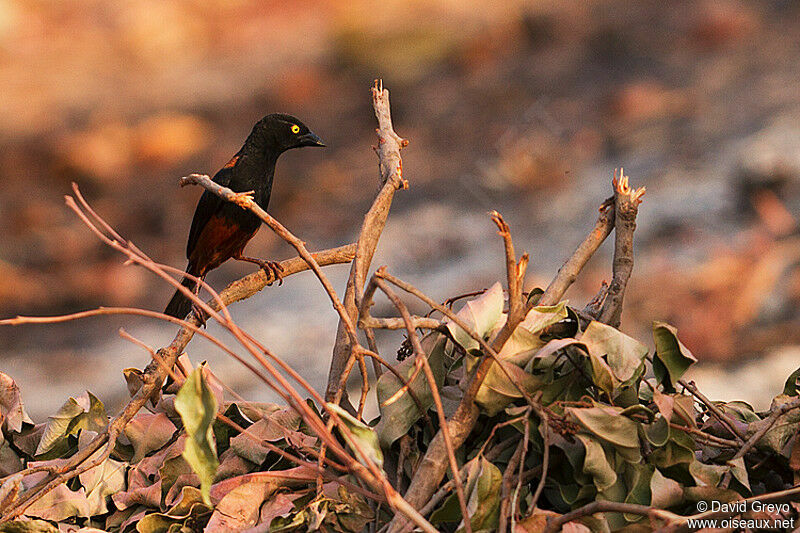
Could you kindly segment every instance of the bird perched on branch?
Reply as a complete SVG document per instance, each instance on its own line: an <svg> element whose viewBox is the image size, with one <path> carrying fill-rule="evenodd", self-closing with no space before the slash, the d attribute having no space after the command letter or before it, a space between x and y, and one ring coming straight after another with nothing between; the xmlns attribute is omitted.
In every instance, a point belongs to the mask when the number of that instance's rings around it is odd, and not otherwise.
<svg viewBox="0 0 800 533"><path fill-rule="evenodd" d="M262 268L273 273L276 279L280 279L282 269L280 263L244 256L243 249L260 227L261 221L256 215L234 203L226 201L206 190L200 199L194 214L186 249L188 261L186 272L202 280L209 271L231 258L257 264ZM277 159L284 152L290 149L311 146L324 147L324 143L297 118L286 114L272 114L264 117L256 124L242 147L214 177L213 181L236 192L252 192L254 201L266 211L269 202ZM163 313L178 318L184 318L192 309L192 300L177 289ZM200 286L191 278L184 278L182 285L197 294Z"/></svg>

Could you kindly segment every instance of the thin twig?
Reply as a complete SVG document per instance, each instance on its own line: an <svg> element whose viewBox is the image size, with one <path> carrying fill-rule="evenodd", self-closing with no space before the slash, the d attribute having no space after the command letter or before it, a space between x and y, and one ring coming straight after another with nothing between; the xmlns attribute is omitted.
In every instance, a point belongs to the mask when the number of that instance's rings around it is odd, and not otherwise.
<svg viewBox="0 0 800 533"><path fill-rule="evenodd" d="M511 489L517 468L520 462L524 462L523 455L524 457L523 446L524 443L521 439L518 443L515 451L510 458L502 477L500 500L500 515L499 520L498 533L506 533L508 529L509 518L511 511Z"/></svg>
<svg viewBox="0 0 800 533"><path fill-rule="evenodd" d="M732 462L743 457L754 447L785 413L800 407L800 396L797 396L788 402L772 408L768 417L762 420L752 423L750 427L758 427L754 434L750 437L731 459ZM731 472L730 468L723 476L720 485L723 488L727 488L731 479Z"/></svg>
<svg viewBox="0 0 800 533"><path fill-rule="evenodd" d="M540 427L542 428L543 446L543 458L541 467L542 471L540 481L532 498L531 507L535 509L539 499L543 491L546 481L549 463L550 434L549 433L550 429L547 423L547 418L541 419Z"/></svg>
<svg viewBox="0 0 800 533"><path fill-rule="evenodd" d="M510 517L511 521L512 533L516 530L517 503L523 482L524 471L525 463L527 456L529 444L530 430L530 417L526 417L524 421L523 428L524 429L522 455L518 469L517 483L514 492L512 496ZM532 506L535 507L536 503L534 499ZM546 462L544 465L546 469Z"/></svg>
<svg viewBox="0 0 800 533"><path fill-rule="evenodd" d="M572 521L601 512L614 512L632 514L649 517L652 520L660 520L671 522L683 519L683 517L665 510L657 509L644 505L598 500L560 516L549 519L546 527L544 533L556 533L561 531L562 526Z"/></svg>
<svg viewBox="0 0 800 533"><path fill-rule="evenodd" d="M740 444L736 441L728 439L724 439L690 426L678 424L671 422L667 422L671 428L691 434L705 441L707 444L718 447L731 448L737 449Z"/></svg>
<svg viewBox="0 0 800 533"><path fill-rule="evenodd" d="M524 304L522 298L522 287L524 279L525 270L527 266L528 258L527 254L524 254L518 265L509 226L498 211L491 212L491 218L498 228L498 233L503 240L506 263L508 292L509 298L509 306L508 316L514 320L518 319L522 319Z"/></svg>
<svg viewBox="0 0 800 533"><path fill-rule="evenodd" d="M709 399L702 393L698 390L693 381L687 381L680 378L677 382L700 401L718 421L728 428L731 433L740 443L744 443L746 435L745 431L741 430L732 419L718 408L714 402ZM648 355L648 358L652 364L652 357Z"/></svg>
<svg viewBox="0 0 800 533"><path fill-rule="evenodd" d="M404 303L384 281L379 278L374 278L377 286L383 291L400 313L406 324L406 330L414 350L416 359L422 362L422 366L430 388L439 420L440 427L443 431L448 460L455 484L456 492L464 521L464 528L467 533L472 533L471 523L467 508L467 504L459 474L459 468L455 456L455 446L451 440L447 422L437 384L429 363L427 356L420 343L419 338L412 324L410 314Z"/></svg>
<svg viewBox="0 0 800 533"><path fill-rule="evenodd" d="M405 329L405 322L400 318L391 317L385 318L378 318L370 316L365 316L359 319L359 327L365 330L370 329L379 329L396 330ZM436 330L442 327L442 322L436 319L429 318L412 315L411 319L414 329L423 329Z"/></svg>

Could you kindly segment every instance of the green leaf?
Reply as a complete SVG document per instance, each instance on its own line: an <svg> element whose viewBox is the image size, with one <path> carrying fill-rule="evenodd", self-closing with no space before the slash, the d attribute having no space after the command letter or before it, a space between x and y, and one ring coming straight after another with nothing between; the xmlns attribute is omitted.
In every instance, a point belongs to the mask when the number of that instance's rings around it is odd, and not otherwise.
<svg viewBox="0 0 800 533"><path fill-rule="evenodd" d="M662 475L656 468L650 481L651 498L650 505L659 509L665 509L679 504L683 499L683 488L680 483Z"/></svg>
<svg viewBox="0 0 800 533"><path fill-rule="evenodd" d="M104 430L108 421L103 404L92 394L88 392L77 398L70 397L62 406L55 415L50 416L41 439L34 455L40 456L55 448L67 435L76 435L80 430L87 429L98 433Z"/></svg>
<svg viewBox="0 0 800 533"><path fill-rule="evenodd" d="M777 454L781 454L788 441L796 434L800 425L800 410L793 409L781 415L768 431L764 434L757 444L757 448L764 450L769 450ZM793 400L791 396L779 395L772 400L771 409L787 403ZM748 437L757 432L766 423L766 419L754 422L750 424L747 430Z"/></svg>
<svg viewBox="0 0 800 533"><path fill-rule="evenodd" d="M470 524L473 531L494 531L498 526L501 496L502 474L496 466L482 456L476 464L477 468L472 468L469 473L467 481L467 490L468 494L467 511L470 516ZM459 527L459 531L464 530Z"/></svg>
<svg viewBox="0 0 800 533"><path fill-rule="evenodd" d="M729 469L729 467L724 465L705 464L694 459L689 465L689 472L692 476L698 486L718 487L722 477Z"/></svg>
<svg viewBox="0 0 800 533"><path fill-rule="evenodd" d="M481 295L465 304L457 313L457 317L474 332L483 338L494 329L502 314L504 299L501 283L497 282ZM455 341L467 351L478 348L480 344L475 340L464 330L448 319L446 325Z"/></svg>
<svg viewBox="0 0 800 533"><path fill-rule="evenodd" d="M381 418L375 429L383 446L387 448L396 440L407 433L411 427L423 416L414 400L407 391L395 398L395 394L404 386L392 372L384 372L379 379L377 385L377 397L381 414ZM428 354L428 361L440 391L444 380L444 352L447 340L443 334L434 333L423 338L422 347ZM433 404L433 395L423 370L420 370L410 386L426 412ZM415 369L415 357L409 357L394 368L408 382ZM393 398L391 402L385 403Z"/></svg>
<svg viewBox="0 0 800 533"><path fill-rule="evenodd" d="M743 456L737 459L728 461L727 464L734 478L740 483L749 491L751 490L748 474L745 465Z"/></svg>
<svg viewBox="0 0 800 533"><path fill-rule="evenodd" d="M681 464L689 464L695 460L695 443L692 439L686 432L678 430L671 430L669 438L665 446L654 449L650 457L650 462L660 468L666 468Z"/></svg>
<svg viewBox="0 0 800 533"><path fill-rule="evenodd" d="M201 480L201 486L204 502L210 505L209 491L214 479L216 469L219 465L212 426L217 412L217 402L206 381L202 366L191 373L177 394L175 400L175 407L181 417L188 437L183 452L183 456Z"/></svg>
<svg viewBox="0 0 800 533"><path fill-rule="evenodd" d="M705 502L716 501L724 503L741 500L742 496L734 490L708 486L699 486L695 487L684 487L684 497L687 502L696 502L703 501Z"/></svg>
<svg viewBox="0 0 800 533"><path fill-rule="evenodd" d="M651 499L651 494L650 485L655 468L651 465L647 464L634 464L628 463L624 472L625 481L628 492L624 500L624 503L643 505L650 505ZM642 520L641 515L626 514L622 516L629 522L636 522Z"/></svg>
<svg viewBox="0 0 800 533"><path fill-rule="evenodd" d="M581 342L586 345L590 354L594 354L600 357L605 357L616 378L621 382L629 381L637 372L643 362L648 350L645 345L612 327L597 321L592 321L588 326L580 338Z"/></svg>
<svg viewBox="0 0 800 533"><path fill-rule="evenodd" d="M468 474L464 489L467 501L467 511L470 517L470 524L473 531L494 531L498 525L502 475L497 467L482 456L474 458L465 465ZM446 522L461 521L457 531L462 532L464 528L463 518L456 494L452 493L446 500L431 516L431 522L436 525Z"/></svg>
<svg viewBox="0 0 800 533"><path fill-rule="evenodd" d="M617 482L617 475L613 466L601 442L587 435L575 435L583 444L586 450L583 468L583 472L591 476L598 491L602 491L609 488Z"/></svg>
<svg viewBox="0 0 800 533"><path fill-rule="evenodd" d="M675 383L680 379L688 368L697 360L689 350L678 340L676 328L663 322L653 322L653 333L656 349L656 353L653 362L653 370L659 384L663 384L666 392L673 392Z"/></svg>
<svg viewBox="0 0 800 533"><path fill-rule="evenodd" d="M783 394L789 396L798 396L798 391L797 384L800 377L800 367L788 377L785 383L784 388Z"/></svg>
<svg viewBox="0 0 800 533"><path fill-rule="evenodd" d="M476 396L475 401L489 416L493 416L502 410L516 399L524 397L516 385L510 380L499 364L495 363L490 368ZM543 386L541 378L531 375L513 363L506 363L505 368L508 373L517 380L526 391L531 394Z"/></svg>
<svg viewBox="0 0 800 533"><path fill-rule="evenodd" d="M522 352L530 350L537 350L547 343L540 338L543 329L568 317L567 302L566 300L552 306L541 306L532 308L527 314L525 318L517 327L504 345L498 356L504 360Z"/></svg>
<svg viewBox="0 0 800 533"><path fill-rule="evenodd" d="M748 424L762 420L755 412L754 408L748 403L741 401L732 401L728 402L714 402L721 411L735 420ZM775 398L781 398L779 396Z"/></svg>
<svg viewBox="0 0 800 533"><path fill-rule="evenodd" d="M588 431L605 441L619 447L639 449L638 424L628 418L621 415L622 409L612 406L598 406L590 408L569 408L568 412L574 416Z"/></svg>
<svg viewBox="0 0 800 533"><path fill-rule="evenodd" d="M430 520L433 525L440 525L449 522L456 522L463 519L458 500L457 495L454 493L445 499L444 503L431 514Z"/></svg>
<svg viewBox="0 0 800 533"><path fill-rule="evenodd" d="M645 345L626 335L614 328L596 321L592 321L579 339L587 348L592 364L596 384L613 398L621 386L640 376L643 372L644 359L648 351Z"/></svg>
<svg viewBox="0 0 800 533"><path fill-rule="evenodd" d="M345 440L354 452L357 460L366 466L367 463L362 451L374 463L380 468L382 468L383 462L383 455L376 432L371 428L348 413L338 405L328 402L326 406L328 410L336 413L341 418L344 425L351 431L348 432L339 430Z"/></svg>
<svg viewBox="0 0 800 533"><path fill-rule="evenodd" d="M642 426L644 430L644 434L649 443L657 447L664 446L668 441L671 434L671 429L667 420L664 416L660 416L651 424Z"/></svg>
<svg viewBox="0 0 800 533"><path fill-rule="evenodd" d="M529 366L530 361L539 355L538 351L547 344L538 337L542 329L561 320L567 316L566 301L555 306L539 307L533 308L515 330L498 355L505 363L505 372L497 363L491 366L476 396L476 402L492 417L516 399L523 397L516 385L506 376L506 371L529 393L539 390L544 384L542 378L531 374L520 368ZM562 345L557 343L552 346Z"/></svg>

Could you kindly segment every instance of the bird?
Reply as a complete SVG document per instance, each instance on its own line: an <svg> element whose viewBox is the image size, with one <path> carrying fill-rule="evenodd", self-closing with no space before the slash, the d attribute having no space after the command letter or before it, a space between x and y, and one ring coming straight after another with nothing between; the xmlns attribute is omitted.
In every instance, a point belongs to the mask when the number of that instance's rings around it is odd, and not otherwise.
<svg viewBox="0 0 800 533"><path fill-rule="evenodd" d="M213 181L234 191L242 193L252 192L252 199L264 210L268 208L278 156L288 150L303 147L325 147L323 141L296 117L281 112L265 116L257 122L241 148L213 177ZM256 264L262 268L273 273L275 279L280 280L282 269L279 263L250 257L243 255L243 249L260 227L262 221L255 214L234 203L226 201L209 191L204 191L195 209L186 247L187 266L184 272L202 280L209 272L231 258ZM177 289L163 313L181 320L194 310L192 300ZM182 285L197 294L200 286L193 278L184 277ZM197 313L203 322L202 313Z"/></svg>

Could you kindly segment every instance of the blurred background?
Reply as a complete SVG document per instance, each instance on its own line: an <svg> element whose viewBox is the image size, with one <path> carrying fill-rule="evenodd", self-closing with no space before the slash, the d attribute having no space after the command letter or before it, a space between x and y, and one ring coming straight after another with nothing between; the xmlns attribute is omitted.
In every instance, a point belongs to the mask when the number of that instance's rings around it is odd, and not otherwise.
<svg viewBox="0 0 800 533"><path fill-rule="evenodd" d="M178 178L190 172L214 173L236 152L258 118L276 110L297 115L326 141L328 149L287 152L279 162L270 212L316 249L351 242L379 185L369 87L378 76L391 91L395 129L412 143L402 154L410 190L398 193L376 261L439 299L486 287L504 276L501 243L486 212L497 208L511 225L517 248L531 253L527 287L545 286L592 225L616 167L624 167L633 184L647 187L636 236L636 263L627 295L622 330L652 345L650 321L668 320L702 363L693 375L706 395L716 399L745 399L763 409L800 362L800 90L800 5L792 1L699 1L479 2L459 0L310 1L66 0L0 0L0 316L65 313L105 305L163 309L173 290L98 242L62 202L74 180L98 212L154 259L183 268L185 241L200 189L177 187ZM175 328L139 318L114 317L46 326L0 328L0 368L19 381L29 412L38 420L87 387L115 408L127 397L121 369L146 364L149 354L116 335L120 326L157 349L171 341ZM315 279L306 272L231 308L236 320L322 388L328 368L337 317ZM206 358L224 381L252 400L271 397L262 385L209 346L195 340L188 349L195 363ZM610 276L611 241L605 245L567 296L580 308ZM250 255L281 260L295 254L265 229L247 247ZM253 265L230 262L207 278L217 288L251 271ZM383 337L384 355L390 360L402 337ZM327 269L342 293L348 267ZM375 313L391 311L382 301Z"/></svg>

